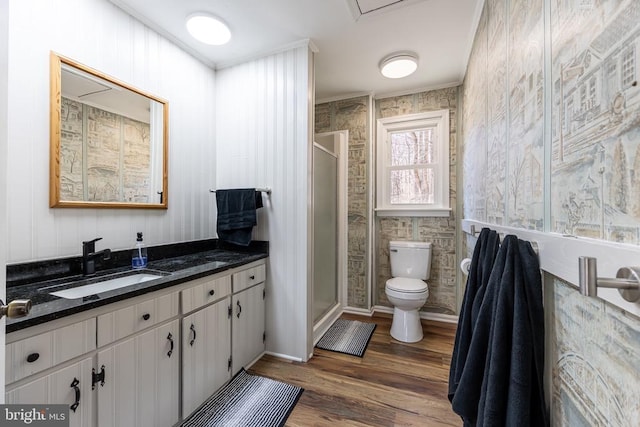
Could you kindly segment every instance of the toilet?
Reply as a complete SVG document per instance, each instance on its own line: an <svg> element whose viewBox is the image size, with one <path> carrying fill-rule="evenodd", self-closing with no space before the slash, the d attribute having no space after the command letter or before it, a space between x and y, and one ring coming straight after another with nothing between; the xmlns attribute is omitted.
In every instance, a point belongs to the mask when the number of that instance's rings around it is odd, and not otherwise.
<svg viewBox="0 0 640 427"><path fill-rule="evenodd" d="M390 333L393 338L399 341L411 343L422 340L423 334L419 313L419 309L426 303L429 294L428 285L424 280L429 279L431 259L431 242L390 241L390 258L392 278L386 281L385 292L389 301L394 307L393 319Z"/></svg>

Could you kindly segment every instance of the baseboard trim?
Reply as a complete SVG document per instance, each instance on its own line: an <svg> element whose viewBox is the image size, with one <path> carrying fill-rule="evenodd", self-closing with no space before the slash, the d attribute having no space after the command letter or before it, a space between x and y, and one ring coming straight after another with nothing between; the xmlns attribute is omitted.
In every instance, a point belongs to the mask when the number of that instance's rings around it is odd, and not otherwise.
<svg viewBox="0 0 640 427"><path fill-rule="evenodd" d="M423 312L420 317L428 320L441 322L446 323L457 324L460 318L456 315L450 315L441 313L437 313Z"/></svg>
<svg viewBox="0 0 640 427"><path fill-rule="evenodd" d="M336 305L333 309L328 312L321 320L314 325L313 332L313 345L315 346L325 333L331 326L341 315L343 311L340 305Z"/></svg>
<svg viewBox="0 0 640 427"><path fill-rule="evenodd" d="M457 324L459 317L454 315L449 315L440 313L426 312L420 312L420 318L425 320L436 321L447 323ZM384 306L377 305L373 307L373 311L382 313L393 314L393 308Z"/></svg>
<svg viewBox="0 0 640 427"><path fill-rule="evenodd" d="M301 358L289 356L289 355L278 353L267 351L266 350L265 354L282 359L297 362L304 362Z"/></svg>
<svg viewBox="0 0 640 427"><path fill-rule="evenodd" d="M362 315L370 317L374 315L374 310L352 307L346 307L343 309L343 313Z"/></svg>

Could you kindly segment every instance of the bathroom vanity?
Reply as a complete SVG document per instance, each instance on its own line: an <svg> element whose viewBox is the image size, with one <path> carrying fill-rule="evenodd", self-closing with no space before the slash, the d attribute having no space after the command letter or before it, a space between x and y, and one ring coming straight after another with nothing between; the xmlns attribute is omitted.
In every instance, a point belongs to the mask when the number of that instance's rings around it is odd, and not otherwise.
<svg viewBox="0 0 640 427"><path fill-rule="evenodd" d="M7 325L6 372L6 403L29 403L69 404L70 426L171 426L185 418L238 371L261 357L265 349L266 251L238 253L226 250L215 249L170 257L149 262L148 273L156 273L155 279L79 298L54 297L65 278L7 288L7 292L33 299L32 315L22 319L11 319Z"/></svg>

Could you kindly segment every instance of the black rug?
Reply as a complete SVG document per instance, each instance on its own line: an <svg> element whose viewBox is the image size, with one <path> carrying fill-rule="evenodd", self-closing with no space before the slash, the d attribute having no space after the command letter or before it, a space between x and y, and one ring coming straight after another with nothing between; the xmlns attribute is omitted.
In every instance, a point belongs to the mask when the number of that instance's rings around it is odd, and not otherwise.
<svg viewBox="0 0 640 427"><path fill-rule="evenodd" d="M243 369L224 387L217 392L183 423L183 427L205 427L219 426L230 427L234 426L243 427L269 427L283 426L304 390L302 388L263 377L249 374Z"/></svg>
<svg viewBox="0 0 640 427"><path fill-rule="evenodd" d="M362 357L377 325L373 323L368 323L352 320L338 319L327 331L318 342L315 346L318 348L352 355Z"/></svg>

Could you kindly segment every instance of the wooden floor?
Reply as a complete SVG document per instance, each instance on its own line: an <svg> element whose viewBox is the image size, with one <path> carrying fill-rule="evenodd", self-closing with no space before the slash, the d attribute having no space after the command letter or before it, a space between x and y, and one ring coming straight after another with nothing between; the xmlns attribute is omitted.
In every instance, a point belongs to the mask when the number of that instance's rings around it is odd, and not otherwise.
<svg viewBox="0 0 640 427"><path fill-rule="evenodd" d="M372 318L353 315L342 315L343 318L377 323L377 327L363 358L356 357L314 348L314 357L305 363L287 361L267 355L252 366L250 372L297 385L306 389L287 421L286 426L331 426L335 427L350 426L462 426L460 418L452 412L447 396L447 381L455 333L455 325L437 322L423 321L425 337L421 342L413 344L401 343L390 338L391 317L383 314Z"/></svg>

